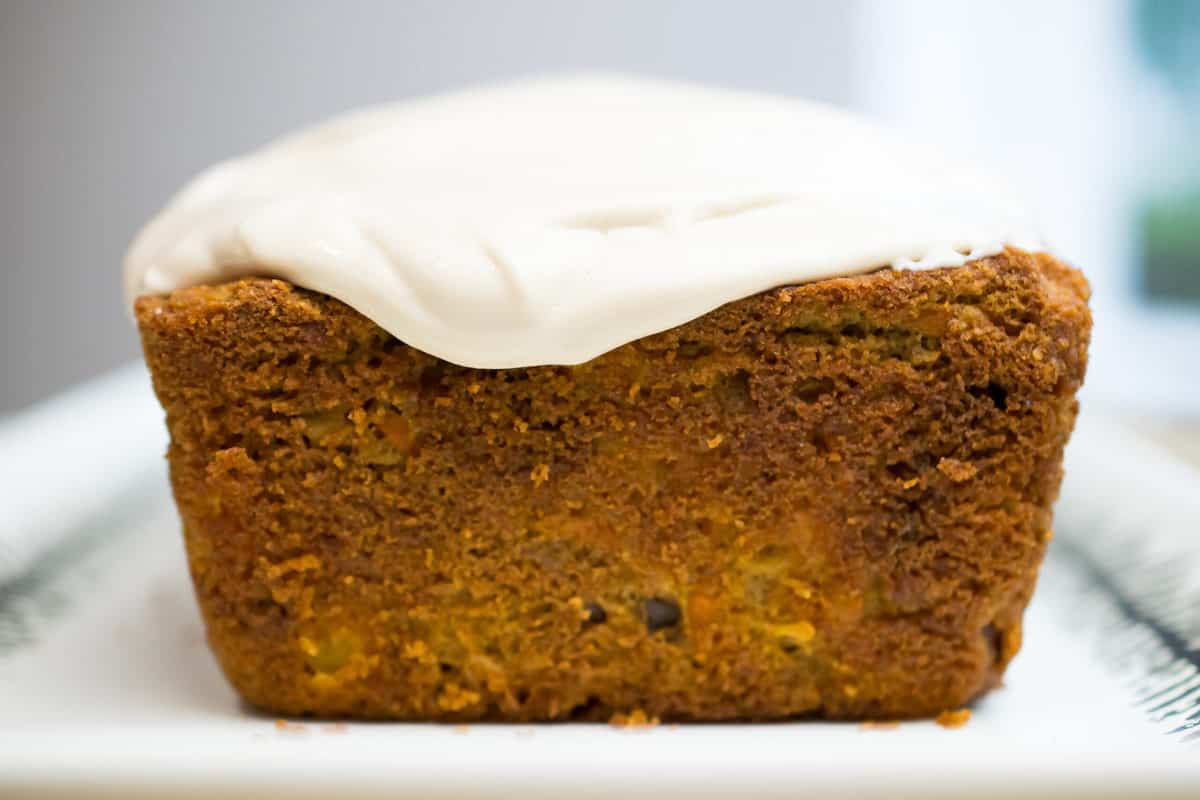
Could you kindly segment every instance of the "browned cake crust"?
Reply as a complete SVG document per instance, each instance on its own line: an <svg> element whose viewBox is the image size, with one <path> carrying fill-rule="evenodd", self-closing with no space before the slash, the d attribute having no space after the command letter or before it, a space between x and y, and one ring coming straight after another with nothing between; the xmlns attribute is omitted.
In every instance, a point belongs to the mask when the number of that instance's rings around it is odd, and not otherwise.
<svg viewBox="0 0 1200 800"><path fill-rule="evenodd" d="M283 714L441 720L603 719L626 712L679 720L911 717L959 707L995 684L1020 645L1020 624L1047 541L1063 450L1074 420L1091 326L1082 275L1049 257L1011 251L957 269L873 273L770 291L728 304L676 329L636 341L585 364L490 371L459 367L411 349L338 301L273 280L248 280L139 299L136 311L148 360L171 432L170 466L197 594L213 649L230 681L250 703Z"/></svg>

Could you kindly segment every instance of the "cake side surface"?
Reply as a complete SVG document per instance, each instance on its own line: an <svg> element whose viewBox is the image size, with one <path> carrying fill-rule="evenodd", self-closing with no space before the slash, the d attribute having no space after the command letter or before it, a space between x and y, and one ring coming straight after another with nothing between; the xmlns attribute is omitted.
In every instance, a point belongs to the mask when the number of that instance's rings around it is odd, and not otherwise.
<svg viewBox="0 0 1200 800"><path fill-rule="evenodd" d="M956 269L880 272L777 289L735 301L671 330L632 342L579 366L481 370L457 366L408 347L338 301L279 281L252 279L140 298L136 307L145 353L171 432L170 467L197 595L213 650L230 681L250 703L279 713L402 719L593 719L636 710L668 720L922 717L962 705L997 683L1020 644L1020 623L1047 541L1090 330L1086 284L1077 272L1051 258L1010 249Z"/></svg>

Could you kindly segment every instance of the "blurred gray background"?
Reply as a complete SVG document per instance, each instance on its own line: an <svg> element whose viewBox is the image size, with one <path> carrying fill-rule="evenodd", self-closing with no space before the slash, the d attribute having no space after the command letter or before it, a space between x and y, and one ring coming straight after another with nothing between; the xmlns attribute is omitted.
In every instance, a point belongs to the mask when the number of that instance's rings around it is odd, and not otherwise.
<svg viewBox="0 0 1200 800"><path fill-rule="evenodd" d="M869 113L915 136L997 167L1018 184L1038 217L1055 254L1082 267L1093 284L1096 327L1085 395L1116 407L1200 417L1200 120L1200 0L452 0L325 2L280 0L189 2L0 0L0 256L3 260L0 415L137 356L137 340L120 292L121 260L134 233L184 182L211 163L348 108L507 77L565 69L608 69L748 87L825 100Z"/></svg>
<svg viewBox="0 0 1200 800"><path fill-rule="evenodd" d="M120 268L125 248L142 223L189 177L218 159L236 155L295 128L344 109L506 76L569 68L608 68L760 88L846 103L851 93L852 2L734 2L613 0L603 2L426 0L422 2L87 2L0 0L0 256L3 260L3 350L0 354L0 411L13 410L137 355L137 340L120 293Z"/></svg>

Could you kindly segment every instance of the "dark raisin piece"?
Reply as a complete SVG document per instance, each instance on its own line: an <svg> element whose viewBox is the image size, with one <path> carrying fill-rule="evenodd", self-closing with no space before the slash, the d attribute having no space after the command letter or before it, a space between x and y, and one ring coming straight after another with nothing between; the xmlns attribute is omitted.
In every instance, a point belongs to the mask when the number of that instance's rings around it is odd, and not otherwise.
<svg viewBox="0 0 1200 800"><path fill-rule="evenodd" d="M585 603L583 607L589 616L585 619L586 624L600 624L606 622L607 618L607 614L604 608L596 602L589 601Z"/></svg>
<svg viewBox="0 0 1200 800"><path fill-rule="evenodd" d="M679 607L674 601L660 598L652 598L645 601L644 607L645 611L645 620L648 631L652 633L664 628L676 626L681 620L681 612Z"/></svg>

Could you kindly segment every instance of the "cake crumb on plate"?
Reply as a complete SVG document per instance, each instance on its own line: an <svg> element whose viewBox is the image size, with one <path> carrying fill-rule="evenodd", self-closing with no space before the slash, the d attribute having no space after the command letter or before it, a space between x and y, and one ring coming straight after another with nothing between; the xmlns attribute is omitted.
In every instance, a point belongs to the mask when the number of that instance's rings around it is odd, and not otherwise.
<svg viewBox="0 0 1200 800"><path fill-rule="evenodd" d="M896 720L868 720L861 723L859 727L865 730L894 730L900 727L900 722Z"/></svg>
<svg viewBox="0 0 1200 800"><path fill-rule="evenodd" d="M936 720L937 724L945 728L952 729L959 728L965 725L970 718L971 714L970 710L965 708L956 710L947 710L942 712L937 715Z"/></svg>
<svg viewBox="0 0 1200 800"><path fill-rule="evenodd" d="M645 711L639 708L627 713L617 712L609 719L609 724L614 727L630 729L649 728L659 726L660 722L659 717L647 715Z"/></svg>
<svg viewBox="0 0 1200 800"><path fill-rule="evenodd" d="M307 736L309 733L308 727L302 724L291 722L285 719L280 718L275 720L274 725L278 733L294 735L300 735Z"/></svg>

